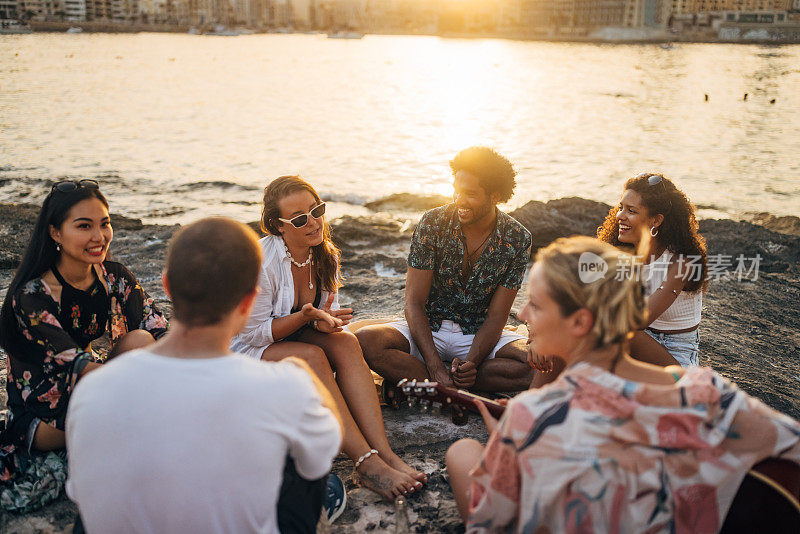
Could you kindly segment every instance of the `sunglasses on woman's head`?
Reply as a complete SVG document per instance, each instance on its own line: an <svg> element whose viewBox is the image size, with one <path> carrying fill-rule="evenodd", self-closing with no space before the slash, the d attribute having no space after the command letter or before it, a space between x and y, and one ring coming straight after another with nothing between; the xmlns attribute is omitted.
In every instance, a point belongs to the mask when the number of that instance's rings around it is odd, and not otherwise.
<svg viewBox="0 0 800 534"><path fill-rule="evenodd" d="M648 183L650 186L654 186L658 184L663 182L663 177L660 175L653 174L648 176Z"/></svg>
<svg viewBox="0 0 800 534"><path fill-rule="evenodd" d="M52 186L51 193L55 191L64 192L71 192L81 188L94 189L99 189L99 184L96 180L88 179L81 180L66 180L57 182Z"/></svg>
<svg viewBox="0 0 800 534"><path fill-rule="evenodd" d="M664 181L663 176L657 174L647 173L643 173L636 177L641 178L647 177L648 185L651 187L661 184L661 188L664 194L667 195L667 190L666 185ZM666 198L670 210L672 207L672 203L668 196Z"/></svg>
<svg viewBox="0 0 800 534"><path fill-rule="evenodd" d="M322 203L313 208L307 213L301 214L296 216L291 219L284 219L279 217L278 220L290 224L296 228L301 228L307 225L309 221L309 216L312 216L317 219L322 217L325 213L327 203L323 202Z"/></svg>

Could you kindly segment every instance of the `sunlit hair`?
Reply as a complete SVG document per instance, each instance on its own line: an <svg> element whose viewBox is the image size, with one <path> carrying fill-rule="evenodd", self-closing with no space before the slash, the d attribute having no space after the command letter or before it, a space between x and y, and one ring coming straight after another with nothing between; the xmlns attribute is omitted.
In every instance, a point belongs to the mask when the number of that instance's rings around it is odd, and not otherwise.
<svg viewBox="0 0 800 534"><path fill-rule="evenodd" d="M701 276L689 276L683 291L694 292L707 289L707 251L705 239L700 235L694 207L685 194L675 186L673 182L657 173L646 173L630 179L625 183L624 190L631 190L640 194L649 218L662 213L664 220L658 229L657 240L675 255L701 257ZM626 247L631 245L619 242L619 224L616 216L620 208L619 204L611 209L603 224L597 231L597 238L616 246ZM661 177L661 182L651 185L648 180L652 176Z"/></svg>
<svg viewBox="0 0 800 534"><path fill-rule="evenodd" d="M474 146L461 151L449 162L453 175L462 170L475 176L483 189L489 194L496 193L500 204L509 200L513 194L516 184L515 178L517 173L510 161L491 148L482 146Z"/></svg>
<svg viewBox="0 0 800 534"><path fill-rule="evenodd" d="M322 202L321 198L310 184L298 176L282 176L274 180L265 188L264 192L261 221L261 229L266 233L280 237L279 227L285 223L278 220L281 215L278 203L281 199L299 191L308 191L314 198L317 204ZM342 285L342 278L339 267L340 250L332 243L330 226L327 219L323 219L323 239L320 244L312 247L312 258L318 280L322 288L330 292L336 292Z"/></svg>
<svg viewBox="0 0 800 534"><path fill-rule="evenodd" d="M108 202L98 188L78 187L70 191L53 190L48 194L43 203L21 262L8 288L0 313L0 344L7 353L18 355L22 346L20 338L21 334L13 310L12 302L14 295L30 281L40 277L53 267L58 259L59 253L49 231L50 226L61 228L70 210L81 201L94 198L98 200L108 209Z"/></svg>
<svg viewBox="0 0 800 534"><path fill-rule="evenodd" d="M535 261L540 264L549 289L549 294L558 305L563 316L567 317L580 309L587 309L593 316L594 322L591 332L596 341L595 349L627 341L631 332L646 327L647 312L642 283L635 276L616 276L624 267L632 265L633 257L607 243L585 236L577 236L568 238L560 238L537 252ZM594 261L604 261L607 266L604 277L589 283L583 282L579 275L581 263L587 261L587 257Z"/></svg>
<svg viewBox="0 0 800 534"><path fill-rule="evenodd" d="M187 326L204 326L217 324L240 304L242 299L256 289L261 263L261 251L254 231L241 223L222 217L214 217L204 219L183 227L172 237L168 248L165 271L173 307L173 318Z"/></svg>

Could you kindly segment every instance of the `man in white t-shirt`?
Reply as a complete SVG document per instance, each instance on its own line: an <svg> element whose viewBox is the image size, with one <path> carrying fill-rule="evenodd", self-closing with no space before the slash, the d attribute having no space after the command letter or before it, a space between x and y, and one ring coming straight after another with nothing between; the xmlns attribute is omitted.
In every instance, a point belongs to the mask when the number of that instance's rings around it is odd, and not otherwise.
<svg viewBox="0 0 800 534"><path fill-rule="evenodd" d="M261 257L255 234L245 226L228 219L210 217L180 229L170 244L163 284L174 305L170 331L157 343L145 349L127 353L83 377L71 397L66 425L69 460L68 495L77 503L84 527L90 533L182 533L308 532L315 530L328 480L339 490L339 505L343 505L344 496L339 479L325 479L343 439L341 421L329 394L302 360L289 358L273 364L228 352L230 340L246 323L254 300Z"/></svg>

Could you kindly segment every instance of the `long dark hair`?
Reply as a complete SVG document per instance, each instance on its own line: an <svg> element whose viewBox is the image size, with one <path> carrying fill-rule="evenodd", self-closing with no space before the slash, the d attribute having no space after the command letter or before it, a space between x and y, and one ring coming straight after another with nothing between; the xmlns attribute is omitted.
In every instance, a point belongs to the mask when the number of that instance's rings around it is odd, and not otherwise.
<svg viewBox="0 0 800 534"><path fill-rule="evenodd" d="M40 277L54 266L59 255L49 230L50 225L60 228L70 210L76 204L86 199L95 198L100 200L107 209L109 204L98 188L78 187L74 190L66 192L54 190L45 198L23 258L9 286L0 311L0 346L10 355L20 347L20 337L19 326L15 317L12 304L16 292L30 281Z"/></svg>
<svg viewBox="0 0 800 534"><path fill-rule="evenodd" d="M634 191L640 195L649 216L662 214L664 219L658 230L658 241L674 254L701 257L701 277L690 276L686 281L684 291L691 292L707 289L707 252L705 239L700 235L694 207L685 194L668 179L657 173L646 173L630 179L625 183L624 189ZM618 247L627 245L618 240L619 223L616 217L620 206L612 207L603 224L597 231L597 237L602 240ZM662 179L650 186L650 180L654 175Z"/></svg>
<svg viewBox="0 0 800 534"><path fill-rule="evenodd" d="M282 235L278 229L280 213L278 205L279 200L293 193L300 191L308 191L314 198L317 203L322 203L321 198L310 184L298 176L292 175L290 176L282 176L274 180L265 188L263 201L261 221L261 229L266 233L277 236ZM342 285L342 278L339 266L340 250L332 243L330 226L326 219L323 228L323 239L321 243L312 247L312 260L317 269L317 276L323 289L330 292L336 292Z"/></svg>

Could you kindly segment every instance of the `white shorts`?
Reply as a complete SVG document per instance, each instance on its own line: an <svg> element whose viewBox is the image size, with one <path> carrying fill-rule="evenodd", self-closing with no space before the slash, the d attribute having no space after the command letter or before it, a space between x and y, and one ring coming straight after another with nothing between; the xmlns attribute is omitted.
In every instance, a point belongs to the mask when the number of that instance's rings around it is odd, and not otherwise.
<svg viewBox="0 0 800 534"><path fill-rule="evenodd" d="M475 335L468 335L463 333L459 325L449 320L444 320L439 331L432 331L434 345L443 361L451 363L454 358L465 359L472 344ZM398 320L385 325L396 329L408 340L410 347L410 354L424 363L423 357L412 337L409 327L405 320ZM486 359L492 359L500 349L509 343L528 338L504 327L499 340L489 355Z"/></svg>

